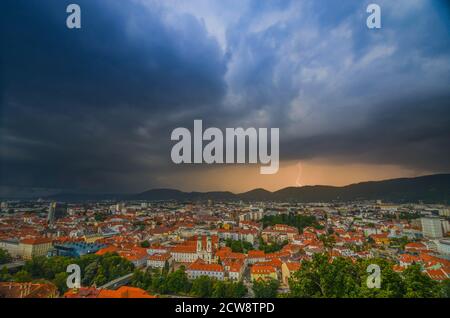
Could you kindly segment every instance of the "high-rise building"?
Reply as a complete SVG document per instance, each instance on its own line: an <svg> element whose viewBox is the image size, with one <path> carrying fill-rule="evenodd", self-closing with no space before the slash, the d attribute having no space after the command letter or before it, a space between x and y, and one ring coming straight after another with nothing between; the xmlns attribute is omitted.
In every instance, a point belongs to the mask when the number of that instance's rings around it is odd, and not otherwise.
<svg viewBox="0 0 450 318"><path fill-rule="evenodd" d="M424 217L426 218L421 218L422 232L424 237L433 238L442 238L443 236L443 231L441 222L440 218L436 217Z"/></svg>
<svg viewBox="0 0 450 318"><path fill-rule="evenodd" d="M57 220L65 216L67 211L67 207L66 204L56 202L52 202L49 207L47 220L50 224L55 222Z"/></svg>
<svg viewBox="0 0 450 318"><path fill-rule="evenodd" d="M8 209L8 203L6 202L1 202L0 209L2 211L6 212Z"/></svg>

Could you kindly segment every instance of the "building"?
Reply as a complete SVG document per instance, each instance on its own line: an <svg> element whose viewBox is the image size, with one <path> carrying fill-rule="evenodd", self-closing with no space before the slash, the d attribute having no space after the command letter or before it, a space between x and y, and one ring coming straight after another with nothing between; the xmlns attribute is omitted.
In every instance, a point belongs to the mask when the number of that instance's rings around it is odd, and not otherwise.
<svg viewBox="0 0 450 318"><path fill-rule="evenodd" d="M189 279L195 279L202 276L207 276L211 278L214 278L218 280L224 280L225 276L225 272L223 266L219 264L206 264L203 260L199 259L191 264L186 271L187 275Z"/></svg>
<svg viewBox="0 0 450 318"><path fill-rule="evenodd" d="M424 236L424 237L431 238L442 238L443 236L443 231L441 222L440 218L436 217L424 217L426 218L421 218L422 232Z"/></svg>
<svg viewBox="0 0 450 318"><path fill-rule="evenodd" d="M52 240L45 238L30 238L32 239L14 240L6 240L0 241L0 248L5 250L14 258L21 258L27 260L31 259L38 256L46 256L52 248Z"/></svg>
<svg viewBox="0 0 450 318"><path fill-rule="evenodd" d="M56 286L50 283L35 283L27 282L23 283L13 282L0 282L0 298L58 298L59 294Z"/></svg>
<svg viewBox="0 0 450 318"><path fill-rule="evenodd" d="M54 223L57 220L64 217L67 213L67 205L62 203L55 202L51 202L48 211L47 222L50 224Z"/></svg>
<svg viewBox="0 0 450 318"><path fill-rule="evenodd" d="M442 254L446 255L450 255L450 239L442 239L438 241L437 248L439 253Z"/></svg>
<svg viewBox="0 0 450 318"><path fill-rule="evenodd" d="M259 262L263 262L266 260L266 256L264 252L265 251L257 250L250 250L249 252L248 250L248 255L247 260L248 264L254 264Z"/></svg>
<svg viewBox="0 0 450 318"><path fill-rule="evenodd" d="M78 289L72 289L68 291L64 294L64 298L156 298L156 296L151 295L143 289L132 287L126 286L121 286L118 290L99 289L92 287L82 287Z"/></svg>
<svg viewBox="0 0 450 318"><path fill-rule="evenodd" d="M186 263L191 263L195 262L199 258L203 260L208 263L213 263L217 261L217 259L214 255L216 250L218 246L218 236L197 236L192 240L187 241L182 244L177 245L173 247L170 252L175 262Z"/></svg>
<svg viewBox="0 0 450 318"><path fill-rule="evenodd" d="M27 239L21 240L19 244L21 251L23 259L28 260L32 259L33 257L46 256L52 248L52 240L45 238L35 238L33 239Z"/></svg>
<svg viewBox="0 0 450 318"><path fill-rule="evenodd" d="M270 265L256 264L251 267L250 273L252 281L265 280L275 279L276 281L278 278L276 268Z"/></svg>
<svg viewBox="0 0 450 318"><path fill-rule="evenodd" d="M293 273L299 270L301 266L300 262L284 262L282 265L281 274L282 272L282 282L285 286L289 286L289 279Z"/></svg>
<svg viewBox="0 0 450 318"><path fill-rule="evenodd" d="M240 281L243 276L245 268L245 264L241 262L234 262L227 265L225 265L225 267L228 272L228 278L233 281Z"/></svg>
<svg viewBox="0 0 450 318"><path fill-rule="evenodd" d="M173 259L170 253L158 254L156 253L149 256L148 255L147 264L148 267L157 268L164 268L167 262L167 266L171 266L173 262Z"/></svg>
<svg viewBox="0 0 450 318"><path fill-rule="evenodd" d="M19 244L19 240L4 240L0 241L0 248L8 252L9 255L14 258L22 257L22 252Z"/></svg>
<svg viewBox="0 0 450 318"><path fill-rule="evenodd" d="M84 255L89 254L95 253L106 246L105 244L94 243L78 242L69 242L67 243L59 244L55 244L49 252L49 256L60 256L75 257L80 257Z"/></svg>
<svg viewBox="0 0 450 318"><path fill-rule="evenodd" d="M295 236L299 234L298 229L294 227L283 224L275 224L277 225L267 227L267 228L262 231L261 236L265 242L282 242L288 240L292 240Z"/></svg>

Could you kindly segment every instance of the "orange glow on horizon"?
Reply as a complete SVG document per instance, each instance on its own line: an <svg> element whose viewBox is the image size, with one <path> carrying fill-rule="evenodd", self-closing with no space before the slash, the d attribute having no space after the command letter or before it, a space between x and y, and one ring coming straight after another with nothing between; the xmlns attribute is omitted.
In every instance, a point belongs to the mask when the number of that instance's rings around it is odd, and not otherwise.
<svg viewBox="0 0 450 318"><path fill-rule="evenodd" d="M273 175L260 175L259 170L259 165L228 165L199 168L192 171L185 171L167 175L159 181L170 187L185 191L229 191L237 193L251 190L257 188L263 188L270 191L275 191L287 187L311 185L326 185L341 186L366 181L374 181L405 177L414 177L436 173L431 171L417 171L393 165L347 164L335 164L313 160L311 161L297 161L281 162L279 172Z"/></svg>

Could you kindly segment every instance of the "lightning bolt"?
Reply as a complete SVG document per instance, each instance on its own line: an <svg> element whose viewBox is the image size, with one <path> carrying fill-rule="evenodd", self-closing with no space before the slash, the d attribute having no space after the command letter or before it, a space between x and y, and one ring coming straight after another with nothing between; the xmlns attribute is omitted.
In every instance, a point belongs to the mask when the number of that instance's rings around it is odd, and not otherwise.
<svg viewBox="0 0 450 318"><path fill-rule="evenodd" d="M298 169L298 175L296 180L296 184L298 187L302 187L303 186L300 182L302 173L302 165L300 161L297 165Z"/></svg>

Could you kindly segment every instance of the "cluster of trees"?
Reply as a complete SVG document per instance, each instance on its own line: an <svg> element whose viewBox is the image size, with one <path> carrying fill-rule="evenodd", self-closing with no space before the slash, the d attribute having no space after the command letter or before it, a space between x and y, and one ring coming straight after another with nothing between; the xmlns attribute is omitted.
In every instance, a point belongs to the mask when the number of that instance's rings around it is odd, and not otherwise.
<svg viewBox="0 0 450 318"><path fill-rule="evenodd" d="M5 264L11 262L12 258L6 250L2 249L0 249L0 264Z"/></svg>
<svg viewBox="0 0 450 318"><path fill-rule="evenodd" d="M261 250L265 252L266 254L269 253L273 253L281 250L288 242L287 240L280 243L276 242L266 243L260 236L259 241L259 250Z"/></svg>
<svg viewBox="0 0 450 318"><path fill-rule="evenodd" d="M153 294L170 294L186 296L193 296L205 298L213 297L214 298L240 298L245 296L247 292L245 285L241 282L219 281L206 276L202 276L192 281L189 280L183 266L179 270L169 272L166 267L162 270L148 268L147 271L135 270L131 283L133 286L144 289Z"/></svg>
<svg viewBox="0 0 450 318"><path fill-rule="evenodd" d="M405 245L409 243L409 239L405 236L398 238L391 238L389 243L390 247L400 248L398 249L403 250L405 249Z"/></svg>
<svg viewBox="0 0 450 318"><path fill-rule="evenodd" d="M49 281L55 284L61 293L67 292L67 286L66 281L69 274L66 271L69 264L78 264L81 269L81 282L82 286L102 285L112 280L130 273L134 271L134 264L114 253L107 253L101 256L93 254L85 255L79 258L74 258L59 256L49 258L45 257L36 257L29 261L27 261L22 269L13 275L9 274L3 270L0 275L0 281L7 281L25 282L34 281Z"/></svg>
<svg viewBox="0 0 450 318"><path fill-rule="evenodd" d="M279 287L279 281L274 279L270 279L272 280L265 280L255 281L254 280L252 289L256 298L273 298L277 297L277 291Z"/></svg>
<svg viewBox="0 0 450 318"><path fill-rule="evenodd" d="M96 213L94 217L95 221L100 222L102 222L106 220L109 216L107 213Z"/></svg>
<svg viewBox="0 0 450 318"><path fill-rule="evenodd" d="M358 297L365 298L419 298L450 297L449 292L449 280L441 283L432 280L427 276L422 273L420 267L417 265L410 266L401 274L392 270L392 263L384 259L358 260L355 264L350 259L344 258L336 258L331 262L327 254L316 254L311 261L304 261L300 270L294 273L289 281L290 291L290 297L336 298ZM366 271L369 264L376 264L380 266L381 272L381 288L368 288L366 282L370 274Z"/></svg>
<svg viewBox="0 0 450 318"><path fill-rule="evenodd" d="M276 224L284 224L292 226L297 228L301 233L305 227L312 226L316 228L321 228L320 224L319 224L314 216L297 215L292 213L288 214L285 214L269 216L264 216L261 221L263 224L264 228L268 226L272 226Z"/></svg>
<svg viewBox="0 0 450 318"><path fill-rule="evenodd" d="M246 241L238 240L227 239L226 242L226 246L231 248L232 252L244 253L248 253L249 250L253 250L254 248L252 244Z"/></svg>

